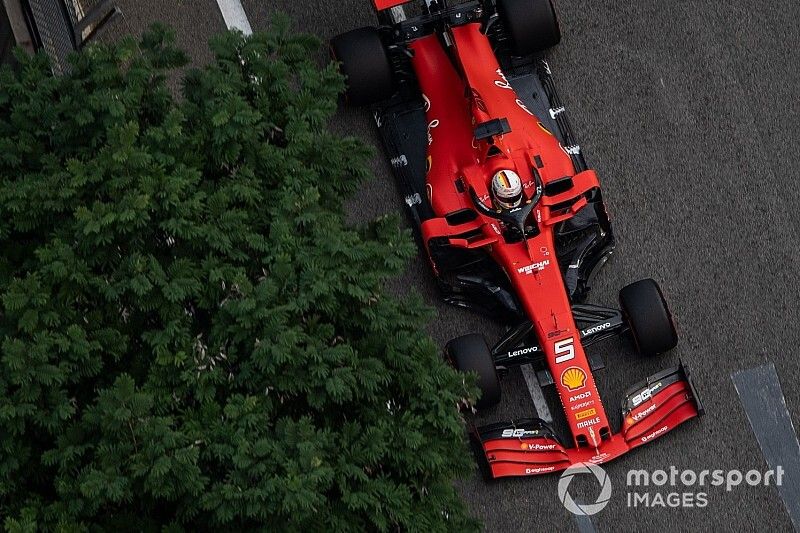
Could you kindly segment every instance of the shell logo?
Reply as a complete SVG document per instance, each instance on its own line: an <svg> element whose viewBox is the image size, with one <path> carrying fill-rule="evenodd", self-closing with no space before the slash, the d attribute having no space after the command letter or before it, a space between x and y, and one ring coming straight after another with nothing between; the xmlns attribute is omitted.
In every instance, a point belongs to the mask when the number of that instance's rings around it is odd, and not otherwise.
<svg viewBox="0 0 800 533"><path fill-rule="evenodd" d="M571 391L575 391L584 387L586 380L586 375L583 370L577 367L570 367L563 372L560 379L561 383Z"/></svg>

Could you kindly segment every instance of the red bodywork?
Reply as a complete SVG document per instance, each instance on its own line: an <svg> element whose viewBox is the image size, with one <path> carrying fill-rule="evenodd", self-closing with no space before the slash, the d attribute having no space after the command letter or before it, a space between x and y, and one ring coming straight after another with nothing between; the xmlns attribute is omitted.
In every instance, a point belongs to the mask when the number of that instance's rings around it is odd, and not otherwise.
<svg viewBox="0 0 800 533"><path fill-rule="evenodd" d="M377 11L381 11L405 4L411 0L373 0L373 4L376 10Z"/></svg>
<svg viewBox="0 0 800 533"><path fill-rule="evenodd" d="M542 445L542 439L496 439L482 443L495 477L543 473L562 469L580 461L606 462L662 434L698 413L685 382L673 383L653 393L653 399L630 412L619 434L613 435L587 360L554 250L554 225L572 216L587 204L586 193L600 184L592 169L576 175L572 161L556 137L526 108L504 76L488 40L476 22L450 28L453 54L448 56L438 35L427 35L408 44L414 55L411 61L425 101L428 126L428 196L436 217L422 223L423 242L445 236L453 247L483 248L503 267L537 333L554 380L576 447L565 448L554 441ZM475 220L451 226L443 216L473 206L470 185L487 205L491 205L488 188L492 175L502 169L514 169L522 179L528 198L535 190L533 167L537 167L544 184L571 175L573 187L554 196L544 195L530 216L540 228L540 234L525 241L506 243L497 220L480 214ZM512 131L489 140L475 141L473 132L476 125L497 118L506 118ZM477 229L482 236L476 239L452 238ZM383 6L399 2L375 2ZM573 201L565 212L561 207ZM551 209L560 204L559 212Z"/></svg>

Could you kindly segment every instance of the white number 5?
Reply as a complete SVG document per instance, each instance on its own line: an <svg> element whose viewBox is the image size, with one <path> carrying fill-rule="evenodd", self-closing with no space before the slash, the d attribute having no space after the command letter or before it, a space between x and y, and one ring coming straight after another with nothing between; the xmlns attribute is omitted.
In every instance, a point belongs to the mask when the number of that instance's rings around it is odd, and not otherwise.
<svg viewBox="0 0 800 533"><path fill-rule="evenodd" d="M555 362L558 363L562 363L570 360L575 357L574 338L571 337L554 343L556 357Z"/></svg>

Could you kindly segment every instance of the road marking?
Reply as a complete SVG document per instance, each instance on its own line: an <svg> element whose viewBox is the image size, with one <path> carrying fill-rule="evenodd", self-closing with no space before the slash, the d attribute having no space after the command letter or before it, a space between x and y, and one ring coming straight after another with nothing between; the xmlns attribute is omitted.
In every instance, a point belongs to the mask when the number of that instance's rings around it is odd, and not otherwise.
<svg viewBox="0 0 800 533"><path fill-rule="evenodd" d="M573 515L576 521L579 533L595 533L596 531L590 515Z"/></svg>
<svg viewBox="0 0 800 533"><path fill-rule="evenodd" d="M784 481L777 489L796 530L800 530L800 444L797 437L774 364L770 364L733 373L731 377L763 455L772 470L780 466L784 469Z"/></svg>
<svg viewBox="0 0 800 533"><path fill-rule="evenodd" d="M239 0L216 0L226 25L228 29L237 29L246 35L251 35L253 32L250 24L242 5Z"/></svg>
<svg viewBox="0 0 800 533"><path fill-rule="evenodd" d="M553 419L545 399L535 371L529 362L520 367L528 389L531 398L534 404L538 417L548 423L552 423ZM590 516L585 515L583 516L573 515L575 519L579 533L595 533L596 531L594 524Z"/></svg>
<svg viewBox="0 0 800 533"><path fill-rule="evenodd" d="M521 365L521 370L526 383L528 390L537 412L538 417L549 423L553 421L552 416L545 400L535 372L530 363Z"/></svg>

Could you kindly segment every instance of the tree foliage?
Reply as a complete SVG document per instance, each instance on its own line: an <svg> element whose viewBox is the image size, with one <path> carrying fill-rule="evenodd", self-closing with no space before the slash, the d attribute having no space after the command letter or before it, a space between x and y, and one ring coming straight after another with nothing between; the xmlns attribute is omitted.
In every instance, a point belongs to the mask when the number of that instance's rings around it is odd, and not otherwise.
<svg viewBox="0 0 800 533"><path fill-rule="evenodd" d="M400 272L415 250L395 216L360 227L345 224L342 204L367 177L368 149L355 139L336 136L327 127L344 84L333 64L320 69L312 59L320 43L277 24L273 31L248 37L228 32L211 43L217 59L209 66L186 73L180 98L171 93L166 76L186 61L166 30L156 27L140 40L96 46L73 58L73 70L63 77L52 77L44 57L23 58L20 69L0 72L0 513L8 530L154 529L429 530L471 527L451 479L471 471L457 401L473 390L445 364L423 329L430 313L415 299L401 300L387 295L382 285Z"/></svg>

